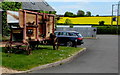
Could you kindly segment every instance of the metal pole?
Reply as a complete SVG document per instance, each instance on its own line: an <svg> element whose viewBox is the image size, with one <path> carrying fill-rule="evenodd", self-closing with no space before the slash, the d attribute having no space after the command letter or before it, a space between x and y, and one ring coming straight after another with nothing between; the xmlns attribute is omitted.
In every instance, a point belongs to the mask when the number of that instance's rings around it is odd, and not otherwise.
<svg viewBox="0 0 120 75"><path fill-rule="evenodd" d="M118 6L117 11L117 25L118 27L118 23L119 19L118 21L119 15L119 4L116 6Z"/></svg>
<svg viewBox="0 0 120 75"><path fill-rule="evenodd" d="M119 15L120 11L120 4L118 4L118 14L117 12L118 16L118 21L117 19L118 22L118 26L119 24L119 19L120 13Z"/></svg>
<svg viewBox="0 0 120 75"><path fill-rule="evenodd" d="M118 33L118 28L119 16L119 4L117 4L118 8L117 9L117 35Z"/></svg>
<svg viewBox="0 0 120 75"><path fill-rule="evenodd" d="M113 9L114 5L112 5L112 16L111 25L113 25Z"/></svg>

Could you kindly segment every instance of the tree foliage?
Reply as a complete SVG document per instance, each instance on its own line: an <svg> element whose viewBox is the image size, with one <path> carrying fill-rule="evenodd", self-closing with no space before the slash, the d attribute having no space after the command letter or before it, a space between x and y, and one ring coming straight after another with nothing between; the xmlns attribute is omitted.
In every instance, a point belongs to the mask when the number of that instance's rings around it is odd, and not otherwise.
<svg viewBox="0 0 120 75"><path fill-rule="evenodd" d="M39 11L39 10L36 12L43 13L52 14L56 14L56 11Z"/></svg>
<svg viewBox="0 0 120 75"><path fill-rule="evenodd" d="M85 16L85 12L82 10L78 10L77 15L78 17L82 17Z"/></svg>
<svg viewBox="0 0 120 75"><path fill-rule="evenodd" d="M86 16L90 17L91 16L91 12L89 11L87 11L86 14Z"/></svg>
<svg viewBox="0 0 120 75"><path fill-rule="evenodd" d="M67 12L69 11L65 12L64 17L82 17L86 16L90 17L91 16L91 12L89 11L88 10L85 15L85 12L82 10L78 10L77 14L71 13L73 12Z"/></svg>
<svg viewBox="0 0 120 75"><path fill-rule="evenodd" d="M1 5L2 5L1 9L5 11L7 10L16 11L18 11L21 7L22 9L22 3L20 2L2 2Z"/></svg>
<svg viewBox="0 0 120 75"><path fill-rule="evenodd" d="M76 15L71 12L65 12L64 16L67 17L74 17Z"/></svg>
<svg viewBox="0 0 120 75"><path fill-rule="evenodd" d="M100 16L98 14L95 16Z"/></svg>
<svg viewBox="0 0 120 75"><path fill-rule="evenodd" d="M105 21L99 21L99 25L104 25Z"/></svg>
<svg viewBox="0 0 120 75"><path fill-rule="evenodd" d="M2 34L3 36L7 36L8 35L10 31L9 27L7 23L7 16L6 11L8 10L13 11L17 11L22 8L22 3L20 2L1 2L0 5L0 9L4 10L3 11L2 14Z"/></svg>
<svg viewBox="0 0 120 75"><path fill-rule="evenodd" d="M72 23L70 19L66 19L65 22L65 24L69 25L73 24Z"/></svg>

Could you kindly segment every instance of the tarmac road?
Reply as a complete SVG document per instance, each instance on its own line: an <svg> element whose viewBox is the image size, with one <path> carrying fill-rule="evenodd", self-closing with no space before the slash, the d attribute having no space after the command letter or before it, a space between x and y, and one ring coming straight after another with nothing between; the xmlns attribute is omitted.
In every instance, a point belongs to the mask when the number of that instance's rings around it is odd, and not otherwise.
<svg viewBox="0 0 120 75"><path fill-rule="evenodd" d="M30 73L118 73L118 36L116 35L97 35L98 39L84 39L85 44L79 47L86 47L87 49L87 51L81 55L80 55L72 61L58 66L45 69L34 71Z"/></svg>

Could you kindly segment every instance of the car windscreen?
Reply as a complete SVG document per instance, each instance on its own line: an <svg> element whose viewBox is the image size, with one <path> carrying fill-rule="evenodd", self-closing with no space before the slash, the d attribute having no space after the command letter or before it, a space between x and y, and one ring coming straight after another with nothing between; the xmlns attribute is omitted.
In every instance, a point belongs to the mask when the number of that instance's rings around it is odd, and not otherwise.
<svg viewBox="0 0 120 75"><path fill-rule="evenodd" d="M83 36L79 33L75 33L77 36L83 38Z"/></svg>

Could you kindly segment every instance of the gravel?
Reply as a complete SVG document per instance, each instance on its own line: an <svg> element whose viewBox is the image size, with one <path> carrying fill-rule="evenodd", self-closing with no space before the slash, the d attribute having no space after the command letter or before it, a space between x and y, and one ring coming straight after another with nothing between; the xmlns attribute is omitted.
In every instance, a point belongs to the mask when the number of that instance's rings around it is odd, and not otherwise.
<svg viewBox="0 0 120 75"><path fill-rule="evenodd" d="M21 73L25 71L21 71L13 70L8 68L2 67L0 67L0 73Z"/></svg>

